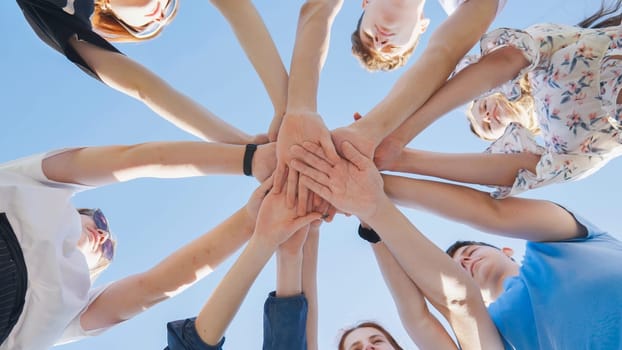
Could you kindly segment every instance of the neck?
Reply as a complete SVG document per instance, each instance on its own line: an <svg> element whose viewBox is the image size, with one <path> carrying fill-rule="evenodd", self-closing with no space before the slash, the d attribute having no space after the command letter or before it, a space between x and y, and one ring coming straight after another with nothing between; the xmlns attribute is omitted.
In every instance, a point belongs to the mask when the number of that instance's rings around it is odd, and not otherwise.
<svg viewBox="0 0 622 350"><path fill-rule="evenodd" d="M486 305L488 305L496 300L504 291L504 281L508 278L514 277L519 275L519 265L514 265L511 269L507 269L505 272L494 279L494 282L487 286L482 286L481 291L483 299Z"/></svg>

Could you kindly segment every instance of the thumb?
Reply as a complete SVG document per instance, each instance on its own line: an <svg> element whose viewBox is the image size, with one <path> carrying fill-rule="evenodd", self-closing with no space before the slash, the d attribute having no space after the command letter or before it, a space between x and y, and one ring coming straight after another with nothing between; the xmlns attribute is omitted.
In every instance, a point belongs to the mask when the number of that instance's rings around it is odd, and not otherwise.
<svg viewBox="0 0 622 350"><path fill-rule="evenodd" d="M291 225L292 231L297 231L301 228L307 225L308 225L315 220L320 220L322 216L322 214L316 212L312 212L310 213L305 215L294 219Z"/></svg>
<svg viewBox="0 0 622 350"><path fill-rule="evenodd" d="M359 170L363 170L368 167L371 160L367 158L360 152L348 141L344 141L342 144L342 152L347 160L354 164Z"/></svg>

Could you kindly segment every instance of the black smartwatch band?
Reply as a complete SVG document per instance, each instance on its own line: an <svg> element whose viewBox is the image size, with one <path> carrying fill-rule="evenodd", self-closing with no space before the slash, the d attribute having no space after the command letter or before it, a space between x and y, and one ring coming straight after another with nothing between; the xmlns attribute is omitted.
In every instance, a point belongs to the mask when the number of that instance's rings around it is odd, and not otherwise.
<svg viewBox="0 0 622 350"><path fill-rule="evenodd" d="M361 225L359 225L358 229L358 233L361 238L371 243L377 243L382 240L381 239L380 237L373 229L369 228L365 228Z"/></svg>
<svg viewBox="0 0 622 350"><path fill-rule="evenodd" d="M243 171L244 175L248 176L252 176L252 162L253 156L257 148L257 144L247 144L245 150L243 161Z"/></svg>

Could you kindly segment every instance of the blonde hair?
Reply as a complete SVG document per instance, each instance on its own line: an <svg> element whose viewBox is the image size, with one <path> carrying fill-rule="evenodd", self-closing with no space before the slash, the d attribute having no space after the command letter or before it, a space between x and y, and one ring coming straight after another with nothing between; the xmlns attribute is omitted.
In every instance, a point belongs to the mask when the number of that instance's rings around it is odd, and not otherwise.
<svg viewBox="0 0 622 350"><path fill-rule="evenodd" d="M509 101L502 93L495 93L491 95L495 98L500 99L505 101L510 109L518 116L522 116L518 121L522 126L530 131L535 135L539 134L541 131L538 121L535 114L535 103L531 91L531 86L526 74L521 79L519 83L521 91L521 97L515 101ZM477 99L467 105L466 115L469 122L471 131L480 138L489 141L493 141L495 140L480 134L477 129L472 126L476 123L472 110Z"/></svg>
<svg viewBox="0 0 622 350"><path fill-rule="evenodd" d="M138 42L148 40L157 37L163 30L158 31L148 38L137 38L119 23L120 19L117 18L111 10L108 4L109 0L95 0L94 5L94 11L91 17L91 23L95 31L109 41L114 42ZM168 23L173 20L177 13L179 7L176 7L172 16Z"/></svg>
<svg viewBox="0 0 622 350"><path fill-rule="evenodd" d="M351 34L352 53L359 61L363 67L369 71L390 71L398 68L404 66L414 51L418 43L419 37L412 47L400 55L394 56L384 56L366 46L362 41L360 35L360 28L364 12L359 19L355 31Z"/></svg>

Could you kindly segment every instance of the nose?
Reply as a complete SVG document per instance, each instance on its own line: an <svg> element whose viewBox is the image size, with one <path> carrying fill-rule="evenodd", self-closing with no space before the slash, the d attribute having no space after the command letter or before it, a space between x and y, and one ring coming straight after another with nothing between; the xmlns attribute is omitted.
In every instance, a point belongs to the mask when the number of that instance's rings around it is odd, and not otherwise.
<svg viewBox="0 0 622 350"><path fill-rule="evenodd" d="M106 241L110 236L109 232L103 230L99 230L98 228L97 233L98 233L97 237L99 238L98 244L100 245Z"/></svg>

